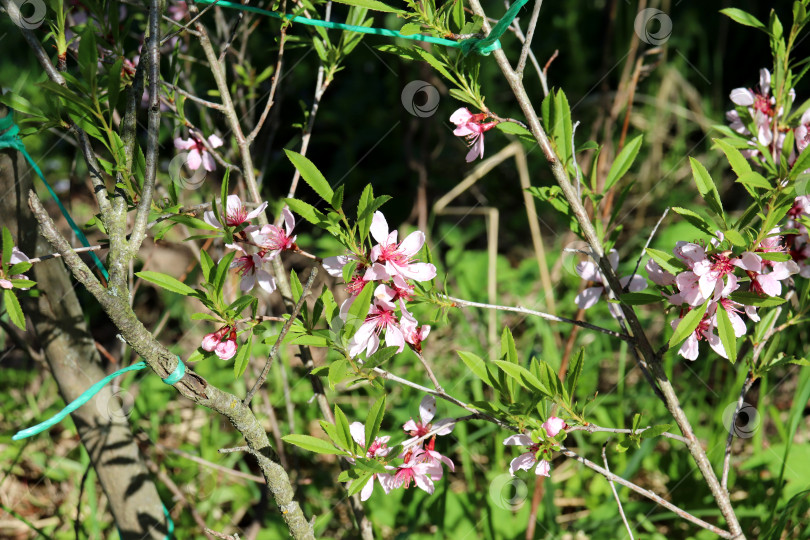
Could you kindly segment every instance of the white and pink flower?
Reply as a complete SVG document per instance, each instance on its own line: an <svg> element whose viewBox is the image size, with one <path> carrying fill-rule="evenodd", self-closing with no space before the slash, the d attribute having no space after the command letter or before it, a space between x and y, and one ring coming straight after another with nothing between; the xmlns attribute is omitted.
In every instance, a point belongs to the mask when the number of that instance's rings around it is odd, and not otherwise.
<svg viewBox="0 0 810 540"><path fill-rule="evenodd" d="M433 423L436 411L436 401L433 396L427 395L422 400L419 407L420 417L420 421L416 421L412 418L403 425L402 429L412 437L403 442L403 446L408 447L412 445L432 432L435 435L443 436L452 432L455 426L455 420L451 418L442 419Z"/></svg>
<svg viewBox="0 0 810 540"><path fill-rule="evenodd" d="M174 144L177 149L189 151L186 164L190 170L197 170L201 166L207 171L212 171L216 169L216 164L213 158L201 140L192 135L190 139L174 138ZM223 145L223 141L217 135L213 134L208 137L207 141L211 148L216 148Z"/></svg>
<svg viewBox="0 0 810 540"><path fill-rule="evenodd" d="M372 265L365 273L364 279L368 281L377 280L387 280L396 276L421 282L433 279L436 275L436 267L430 263L414 262L413 259L425 242L425 235L420 231L415 231L406 237L402 242L397 243L397 230L389 232L389 227L383 214L377 210L373 217L370 232L378 244L372 247L370 254Z"/></svg>
<svg viewBox="0 0 810 540"><path fill-rule="evenodd" d="M249 212L242 202L238 195L233 194L228 196L226 200L224 221L226 225L230 227L235 227L252 220L260 215L265 209L268 203L264 202L253 210ZM221 225L217 220L213 210L209 210L204 213L204 222L221 229Z"/></svg>
<svg viewBox="0 0 810 540"><path fill-rule="evenodd" d="M588 309L596 304L607 287L607 283L606 279L595 262L591 261L584 261L577 264L575 270L582 279L602 284L595 286L586 288L575 297L575 301L579 308L584 309ZM631 292L637 292L647 288L646 280L638 274L631 275L620 278L620 282L621 286ZM618 254L615 250L611 250L608 256L609 263L614 270L617 268L619 260ZM612 304L610 308L615 308ZM611 313L615 312L611 309Z"/></svg>
<svg viewBox="0 0 810 540"><path fill-rule="evenodd" d="M295 225L295 219L289 209L285 207L282 211L284 223L284 229L273 224L265 225L259 232L254 235L255 242L264 249L269 251L278 252L295 248L295 241L297 237L292 235Z"/></svg>
<svg viewBox="0 0 810 540"><path fill-rule="evenodd" d="M457 126L453 133L457 136L465 138L470 149L466 157L468 163L473 161L477 158L483 158L484 152L484 133L496 126L498 122L485 122L490 116L485 113L472 114L467 108L463 107L456 110L450 117L450 121Z"/></svg>

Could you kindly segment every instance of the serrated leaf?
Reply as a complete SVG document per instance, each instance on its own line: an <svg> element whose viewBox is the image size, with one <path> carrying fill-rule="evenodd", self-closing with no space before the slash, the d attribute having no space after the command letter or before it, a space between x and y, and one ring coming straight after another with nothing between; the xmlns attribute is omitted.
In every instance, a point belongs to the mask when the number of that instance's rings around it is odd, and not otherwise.
<svg viewBox="0 0 810 540"><path fill-rule="evenodd" d="M725 238L729 240L732 244L738 247L744 247L748 244L745 239L738 231L733 229L730 229L723 232Z"/></svg>
<svg viewBox="0 0 810 540"><path fill-rule="evenodd" d="M573 402L574 397L574 393L578 383L579 378L583 368L585 348L581 347L578 353L574 358L565 381L568 393L568 394Z"/></svg>
<svg viewBox="0 0 810 540"><path fill-rule="evenodd" d="M639 433L639 437L643 439L656 437L670 430L672 426L671 424L663 424L650 427Z"/></svg>
<svg viewBox="0 0 810 540"><path fill-rule="evenodd" d="M692 310L686 314L678 325L669 341L669 347L674 348L686 339L697 329L707 309L710 302L707 300L704 304Z"/></svg>
<svg viewBox="0 0 810 540"><path fill-rule="evenodd" d="M209 254L206 251L202 250L200 252L200 265L203 277L206 281L210 282L210 271L214 268L215 264Z"/></svg>
<svg viewBox="0 0 810 540"><path fill-rule="evenodd" d="M464 363L473 373L475 375L485 383L489 385L492 385L484 360L472 353L464 351L457 351L458 355Z"/></svg>
<svg viewBox="0 0 810 540"><path fill-rule="evenodd" d="M692 225L699 230L711 236L714 236L716 228L715 224L708 221L701 215L691 210L680 207L672 207L672 210L682 216Z"/></svg>
<svg viewBox="0 0 810 540"><path fill-rule="evenodd" d="M353 480L348 490L348 496L353 496L361 492L362 490L369 481L373 481L373 472L368 471L364 471L359 474L358 478Z"/></svg>
<svg viewBox="0 0 810 540"><path fill-rule="evenodd" d="M643 140L643 136L639 135L626 144L614 161L607 175L605 182L604 193L613 187L628 171L633 164L640 150Z"/></svg>
<svg viewBox="0 0 810 540"><path fill-rule="evenodd" d="M365 320L369 312L375 286L373 281L365 284L361 292L355 298L349 310L345 323L347 330L346 338L348 339L352 337L356 331Z"/></svg>
<svg viewBox="0 0 810 540"><path fill-rule="evenodd" d="M335 423L339 440L343 447L350 450L353 454L357 454L357 445L351 435L349 422L345 414L340 408L339 406L335 405L334 408Z"/></svg>
<svg viewBox="0 0 810 540"><path fill-rule="evenodd" d="M496 128L505 133L510 134L516 135L531 136L531 132L526 128L514 122L501 122L496 125Z"/></svg>
<svg viewBox="0 0 810 540"><path fill-rule="evenodd" d="M377 399L371 407L365 422L365 437L366 435L365 446L366 449L370 448L378 433L385 413L385 404L386 398L383 394L379 399Z"/></svg>
<svg viewBox="0 0 810 540"><path fill-rule="evenodd" d="M772 185L759 173L755 171L750 171L739 176L738 180L736 181L750 188L772 189Z"/></svg>
<svg viewBox="0 0 810 540"><path fill-rule="evenodd" d="M2 230L2 238L3 242L2 247L2 264L6 265L10 263L10 259L13 251L14 243L13 238L8 228L4 226Z"/></svg>
<svg viewBox="0 0 810 540"><path fill-rule="evenodd" d="M718 332L722 345L725 350L729 360L734 364L737 358L737 349L735 332L728 314L726 310L720 306L718 306L716 313Z"/></svg>
<svg viewBox="0 0 810 540"><path fill-rule="evenodd" d="M20 304L14 293L11 289L3 289L4 303L5 309L9 316L9 318L13 324L22 330L26 329L25 317Z"/></svg>
<svg viewBox="0 0 810 540"><path fill-rule="evenodd" d="M515 343L509 327L504 327L501 339L501 347L500 356L510 362L517 364L518 362L518 357Z"/></svg>
<svg viewBox="0 0 810 540"><path fill-rule="evenodd" d="M285 149L287 156L301 175L307 184L327 203L331 203L334 193L331 187L325 178L313 163L306 157L296 152Z"/></svg>
<svg viewBox="0 0 810 540"><path fill-rule="evenodd" d="M399 347L393 346L389 347L380 348L364 361L363 365L365 369L371 369L380 365L385 362L397 353Z"/></svg>
<svg viewBox="0 0 810 540"><path fill-rule="evenodd" d="M318 438L306 435L296 434L291 434L281 437L285 442L299 447L309 451L321 454L345 455L349 455L348 453L336 447L328 442Z"/></svg>
<svg viewBox="0 0 810 540"><path fill-rule="evenodd" d="M318 225L326 221L326 215L316 209L311 205L303 201L296 199L289 198L284 200L292 211L299 215L311 224Z"/></svg>
<svg viewBox="0 0 810 540"><path fill-rule="evenodd" d="M172 292L186 296L190 296L195 294L195 290L171 276L159 272L149 271L142 271L135 274L135 275L144 280L152 283Z"/></svg>

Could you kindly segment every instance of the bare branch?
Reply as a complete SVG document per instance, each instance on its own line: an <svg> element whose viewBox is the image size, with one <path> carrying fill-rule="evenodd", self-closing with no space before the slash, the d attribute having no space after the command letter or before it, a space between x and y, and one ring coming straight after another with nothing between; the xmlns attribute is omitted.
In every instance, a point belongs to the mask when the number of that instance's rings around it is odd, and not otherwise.
<svg viewBox="0 0 810 540"><path fill-rule="evenodd" d="M633 534L624 512L620 499L612 479L608 478L609 483L615 499L617 503L619 512L623 522L629 534L630 540L634 540ZM609 472L609 467L606 455L606 443L602 448L602 452L603 462L606 470Z"/></svg>
<svg viewBox="0 0 810 540"><path fill-rule="evenodd" d="M515 70L518 76L522 78L531 44L538 20L540 8L542 4L542 0L535 0L534 6L521 51L518 63Z"/></svg>

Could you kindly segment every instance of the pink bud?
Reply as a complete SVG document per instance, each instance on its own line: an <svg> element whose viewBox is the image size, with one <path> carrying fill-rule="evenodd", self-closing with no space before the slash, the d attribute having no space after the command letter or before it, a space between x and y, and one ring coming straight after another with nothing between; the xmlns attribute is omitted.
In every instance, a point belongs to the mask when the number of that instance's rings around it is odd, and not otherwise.
<svg viewBox="0 0 810 540"><path fill-rule="evenodd" d="M546 432L550 437L554 437L562 430L566 427L565 423L562 419L557 417L551 416L548 420L541 425L541 426Z"/></svg>
<svg viewBox="0 0 810 540"><path fill-rule="evenodd" d="M223 341L218 344L215 349L215 353L220 359L224 360L228 360L232 358L236 353L237 349L237 344L235 340L229 340Z"/></svg>
<svg viewBox="0 0 810 540"><path fill-rule="evenodd" d="M220 342L220 336L215 333L209 333L203 338L201 346L205 351L212 352L215 350Z"/></svg>

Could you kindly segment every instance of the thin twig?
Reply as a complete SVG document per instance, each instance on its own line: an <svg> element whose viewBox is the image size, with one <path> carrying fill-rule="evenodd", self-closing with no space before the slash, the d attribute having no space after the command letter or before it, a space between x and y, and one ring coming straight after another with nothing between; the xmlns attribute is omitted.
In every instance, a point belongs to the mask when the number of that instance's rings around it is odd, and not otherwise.
<svg viewBox="0 0 810 540"><path fill-rule="evenodd" d="M652 428L652 426L637 429L634 431L631 429L602 427L594 424L587 424L589 425L573 426L566 428L566 432L581 431L592 433L602 432L620 434L633 434L637 435L647 430ZM688 445L688 440L682 436L667 432L659 434L664 437L675 440Z"/></svg>
<svg viewBox="0 0 810 540"><path fill-rule="evenodd" d="M644 247L640 254L634 269L633 274L634 275L637 273L641 262L643 258L646 253L647 248L649 248L650 244L658 229L667 215L671 207L667 207L659 219L648 237ZM628 286L629 288L630 281L628 281Z"/></svg>
<svg viewBox="0 0 810 540"><path fill-rule="evenodd" d="M431 367L427 361L420 352L414 351L414 352L424 367L431 381L434 385L435 389L439 392L444 392L443 388L438 381Z"/></svg>
<svg viewBox="0 0 810 540"><path fill-rule="evenodd" d="M634 540L633 534L624 512L621 502L614 483L612 479L608 478L609 483L615 499L617 503L619 512L622 519L630 537L630 540ZM602 446L602 452L603 462L606 470L609 472L609 467L606 455L606 448L607 444Z"/></svg>
<svg viewBox="0 0 810 540"><path fill-rule="evenodd" d="M53 253L34 258L29 259L28 263L29 262L32 264L38 263L50 259L62 257L61 253ZM92 245L94 246L74 248L72 250L76 253L95 251L102 249L106 249L109 247L106 245Z"/></svg>
<svg viewBox="0 0 810 540"><path fill-rule="evenodd" d="M523 74L534 33L537 25L540 9L542 4L542 0L535 0L534 6L526 33L525 41L523 43L518 63L515 71L521 78Z"/></svg>
<svg viewBox="0 0 810 540"><path fill-rule="evenodd" d="M317 267L312 267L309 277L304 286L300 297L277 339L271 350L264 367L259 377L244 399L243 404L247 406L257 391L265 381L269 372L272 363L278 354L282 343L285 337L299 313L302 307L318 273Z"/></svg>
<svg viewBox="0 0 810 540"><path fill-rule="evenodd" d="M161 84L195 102L208 108L220 111L224 111L225 109L221 104L205 100L175 85L164 80L160 80Z"/></svg>
<svg viewBox="0 0 810 540"><path fill-rule="evenodd" d="M610 480L626 487L666 508L682 518L716 534L722 538L730 539L735 538L734 534L719 528L705 521L690 514L684 510L667 501L653 492L645 489L612 473L608 470L592 462L561 445L561 452L568 457L579 462Z"/></svg>
<svg viewBox="0 0 810 540"><path fill-rule="evenodd" d="M726 442L723 466L721 478L721 485L723 489L728 490L728 479L730 468L731 448L734 436L737 417L744 403L745 395L754 383L753 372L749 370L743 385L733 414L727 427L729 431Z"/></svg>
<svg viewBox="0 0 810 540"><path fill-rule="evenodd" d="M440 298L452 301L455 307L475 307L520 313L523 314L536 316L547 320L566 323L603 333L632 343L633 339L631 336L617 332L582 321L570 319L518 306L506 306L482 303L469 301L445 295L440 295Z"/></svg>

